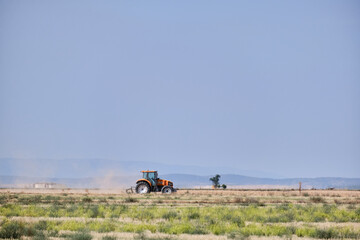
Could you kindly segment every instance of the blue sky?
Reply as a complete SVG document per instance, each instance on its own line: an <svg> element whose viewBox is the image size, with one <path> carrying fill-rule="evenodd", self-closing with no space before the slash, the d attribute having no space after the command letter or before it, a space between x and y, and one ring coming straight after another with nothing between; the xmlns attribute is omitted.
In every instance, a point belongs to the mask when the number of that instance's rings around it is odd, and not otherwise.
<svg viewBox="0 0 360 240"><path fill-rule="evenodd" d="M123 161L151 161L176 164L209 166L226 165L239 169L263 171L286 177L308 177L327 176L360 177L360 1L10 1L0 0L0 157L60 159L102 158Z"/></svg>

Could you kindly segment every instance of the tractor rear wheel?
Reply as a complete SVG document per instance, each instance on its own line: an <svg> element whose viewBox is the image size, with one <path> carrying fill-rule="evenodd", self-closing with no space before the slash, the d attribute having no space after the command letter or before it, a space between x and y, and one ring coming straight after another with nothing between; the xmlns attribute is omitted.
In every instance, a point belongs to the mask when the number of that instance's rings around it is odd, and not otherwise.
<svg viewBox="0 0 360 240"><path fill-rule="evenodd" d="M141 194L145 194L150 192L150 188L149 184L144 182L141 182L137 184L136 189L136 193Z"/></svg>
<svg viewBox="0 0 360 240"><path fill-rule="evenodd" d="M173 192L173 188L169 186L164 186L161 191L162 191L163 194L171 194Z"/></svg>

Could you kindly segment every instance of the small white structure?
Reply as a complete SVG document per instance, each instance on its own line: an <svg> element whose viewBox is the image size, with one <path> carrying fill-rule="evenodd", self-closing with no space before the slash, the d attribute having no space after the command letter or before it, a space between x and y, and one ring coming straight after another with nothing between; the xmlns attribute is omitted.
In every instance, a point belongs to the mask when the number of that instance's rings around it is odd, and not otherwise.
<svg viewBox="0 0 360 240"><path fill-rule="evenodd" d="M37 183L33 184L33 188L38 189L62 189L67 188L67 186L63 184L54 183L50 183L44 182L42 183Z"/></svg>

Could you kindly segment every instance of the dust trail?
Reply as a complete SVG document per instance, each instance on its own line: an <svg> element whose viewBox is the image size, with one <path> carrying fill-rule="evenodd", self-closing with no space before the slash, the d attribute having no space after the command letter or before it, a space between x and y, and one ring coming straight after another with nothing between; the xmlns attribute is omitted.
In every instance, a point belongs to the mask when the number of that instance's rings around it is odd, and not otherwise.
<svg viewBox="0 0 360 240"><path fill-rule="evenodd" d="M100 159L67 159L63 160L55 159L19 159L13 158L8 160L7 164L9 167L9 177L1 178L0 183L0 187L32 188L34 183L42 182L64 184L68 187L83 188L117 189L127 188L135 184L136 177L128 176L133 173L130 170L125 173L122 169L127 166L122 166L119 162Z"/></svg>
<svg viewBox="0 0 360 240"><path fill-rule="evenodd" d="M122 179L118 171L110 170L103 174L102 173L103 177L97 177L93 179L91 185L92 185L97 188L102 189L122 189L126 187L126 184L122 181L120 180Z"/></svg>

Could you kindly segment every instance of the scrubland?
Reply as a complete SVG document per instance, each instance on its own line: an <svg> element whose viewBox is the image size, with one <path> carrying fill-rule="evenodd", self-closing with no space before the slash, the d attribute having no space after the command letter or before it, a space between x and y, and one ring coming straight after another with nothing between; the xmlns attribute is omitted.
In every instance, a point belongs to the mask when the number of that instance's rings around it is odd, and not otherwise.
<svg viewBox="0 0 360 240"><path fill-rule="evenodd" d="M73 190L69 189L59 190L11 189L0 189L0 238L27 239L138 239L332 239L360 239L360 191L330 190L308 190L300 192L293 190L180 190L176 193L171 195L163 195L159 193L153 193L144 195L128 194L121 190Z"/></svg>

